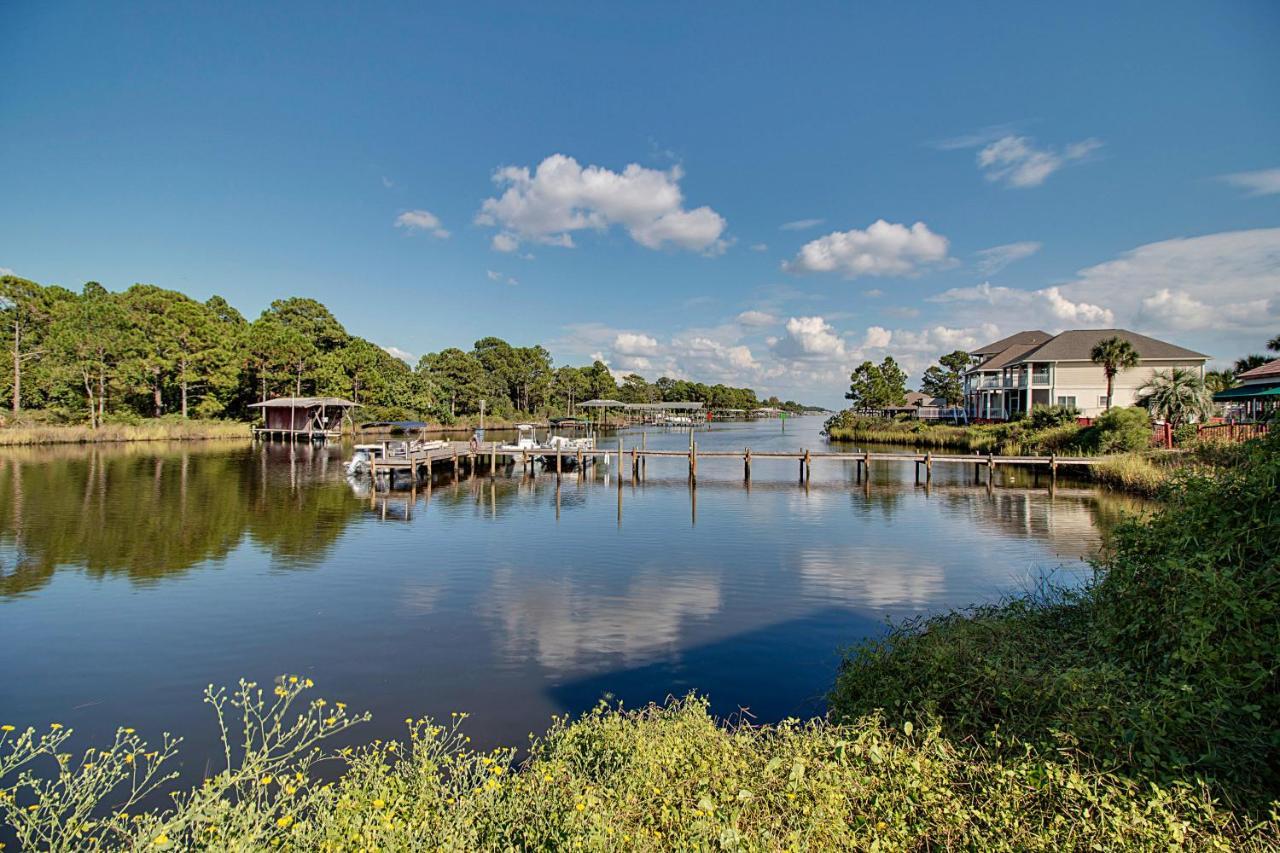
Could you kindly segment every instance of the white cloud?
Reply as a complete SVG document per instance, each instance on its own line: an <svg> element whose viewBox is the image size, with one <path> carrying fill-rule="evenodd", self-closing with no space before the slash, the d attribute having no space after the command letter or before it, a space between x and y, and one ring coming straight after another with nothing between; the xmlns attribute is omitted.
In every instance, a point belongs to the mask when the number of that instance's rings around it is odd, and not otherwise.
<svg viewBox="0 0 1280 853"><path fill-rule="evenodd" d="M922 221L909 227L880 219L865 229L834 232L805 244L794 260L783 265L787 271L799 273L814 272L840 272L847 278L862 276L902 276L916 273L926 266L943 264L948 261L948 239L931 231Z"/></svg>
<svg viewBox="0 0 1280 853"><path fill-rule="evenodd" d="M415 364L417 359L412 353L397 347L384 345L380 347L386 352L394 357L399 359L411 365Z"/></svg>
<svg viewBox="0 0 1280 853"><path fill-rule="evenodd" d="M1053 173L1071 162L1080 160L1103 145L1099 139L1088 139L1069 144L1060 152L1047 148L1037 148L1028 136L1007 135L985 145L977 154L977 163L989 181L1002 182L1007 186L1018 188L1027 188L1041 185Z"/></svg>
<svg viewBox="0 0 1280 853"><path fill-rule="evenodd" d="M759 252L764 252L768 250L767 244L763 243L755 243L749 247L752 251Z"/></svg>
<svg viewBox="0 0 1280 853"><path fill-rule="evenodd" d="M736 318L736 321L741 325L749 327L762 327L772 325L777 322L777 318L773 315L764 311L756 310L749 310L741 312Z"/></svg>
<svg viewBox="0 0 1280 853"><path fill-rule="evenodd" d="M626 229L634 241L653 250L668 245L717 255L729 245L723 237L726 221L707 205L686 211L683 206L683 197L679 183L684 174L678 165L666 171L646 168L634 163L617 172L594 165L583 167L573 158L555 153L542 161L533 172L527 167L510 166L499 169L494 176L495 183L504 190L500 197L485 199L476 220L477 224L501 228L492 246L499 251L512 251L521 240L573 248L573 232L585 230L604 231L616 224Z"/></svg>
<svg viewBox="0 0 1280 853"><path fill-rule="evenodd" d="M883 348L888 347L892 339L892 332L879 326L872 326L867 328L863 346L867 348Z"/></svg>
<svg viewBox="0 0 1280 853"><path fill-rule="evenodd" d="M395 183L389 178L385 176L381 176L381 182L384 187L390 189L395 187Z"/></svg>
<svg viewBox="0 0 1280 853"><path fill-rule="evenodd" d="M803 219L787 222L779 226L780 230L789 231L793 231L806 230L822 224L826 220L819 218L811 218L809 219Z"/></svg>
<svg viewBox="0 0 1280 853"><path fill-rule="evenodd" d="M615 336L613 343L613 349L615 353L631 356L648 356L657 355L659 351L659 342L654 338L647 335L629 332L623 332Z"/></svg>
<svg viewBox="0 0 1280 853"><path fill-rule="evenodd" d="M1235 187L1245 190L1247 195L1252 196L1272 195L1280 193L1280 168L1274 168L1261 170L1223 175L1219 179Z"/></svg>
<svg viewBox="0 0 1280 853"><path fill-rule="evenodd" d="M863 291L863 295L869 298L879 298L884 295L883 290L876 288L868 289Z"/></svg>
<svg viewBox="0 0 1280 853"><path fill-rule="evenodd" d="M1026 290L983 283L972 287L953 288L929 298L930 302L947 303L974 303L998 309L1002 322L1021 323L1027 327L1046 325L1057 329L1087 326L1112 326L1116 320L1112 310L1096 304L1072 301L1064 296L1058 286L1037 290ZM993 316L991 311L984 309L975 313Z"/></svg>
<svg viewBox="0 0 1280 853"><path fill-rule="evenodd" d="M442 227L439 219L428 211L419 209L405 211L398 216L395 221L395 227L403 228L411 232L419 231L426 232L439 239L444 239L450 237L450 232Z"/></svg>
<svg viewBox="0 0 1280 853"><path fill-rule="evenodd" d="M1034 254L1042 248L1042 243L1033 241L1023 241L1000 245L981 250L976 253L978 259L975 265L979 272L984 275L993 275L1011 264Z"/></svg>
<svg viewBox="0 0 1280 853"><path fill-rule="evenodd" d="M0 276L16 276L16 273L12 269L8 268L0 267Z"/></svg>
<svg viewBox="0 0 1280 853"><path fill-rule="evenodd" d="M519 247L519 242L514 236L501 232L494 235L491 241L491 248L495 251L506 253L515 252Z"/></svg>
<svg viewBox="0 0 1280 853"><path fill-rule="evenodd" d="M784 336L774 339L771 348L781 357L791 359L813 359L822 360L839 359L845 356L845 344L833 327L820 316L792 317L786 321Z"/></svg>
<svg viewBox="0 0 1280 853"><path fill-rule="evenodd" d="M1265 333L1280 324L1280 227L1219 233L1190 238L1180 238L1142 245L1113 260L1081 270L1074 280L1061 286L1062 293L1073 300L1107 300L1123 324L1150 333L1199 331L1203 340L1217 340L1219 349L1232 352L1248 347L1238 340L1238 332Z"/></svg>
<svg viewBox="0 0 1280 853"><path fill-rule="evenodd" d="M517 279L494 270L486 270L486 275L490 281L505 283L511 286L515 286L519 283Z"/></svg>

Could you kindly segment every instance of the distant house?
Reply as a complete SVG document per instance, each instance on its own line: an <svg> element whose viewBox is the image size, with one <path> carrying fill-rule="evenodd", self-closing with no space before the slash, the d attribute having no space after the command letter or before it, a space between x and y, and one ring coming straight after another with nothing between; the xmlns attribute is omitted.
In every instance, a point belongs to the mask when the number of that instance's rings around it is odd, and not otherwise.
<svg viewBox="0 0 1280 853"><path fill-rule="evenodd" d="M1034 406L1064 405L1076 408L1084 416L1095 417L1108 407L1106 377L1102 367L1091 360L1093 346L1106 338L1117 337L1129 341L1141 359L1136 367L1120 371L1115 378L1113 406L1130 406L1136 402L1136 390L1150 380L1155 371L1177 367L1191 369L1203 376L1207 355L1123 329L1066 330L1054 336L1039 330L1021 332L973 351L976 362L965 374L965 407L969 418L1005 420L1020 412L1029 413Z"/></svg>
<svg viewBox="0 0 1280 853"><path fill-rule="evenodd" d="M1280 358L1236 375L1236 379L1240 384L1235 387L1214 394L1214 401L1237 407L1240 415L1253 419L1259 419L1265 415L1280 408Z"/></svg>

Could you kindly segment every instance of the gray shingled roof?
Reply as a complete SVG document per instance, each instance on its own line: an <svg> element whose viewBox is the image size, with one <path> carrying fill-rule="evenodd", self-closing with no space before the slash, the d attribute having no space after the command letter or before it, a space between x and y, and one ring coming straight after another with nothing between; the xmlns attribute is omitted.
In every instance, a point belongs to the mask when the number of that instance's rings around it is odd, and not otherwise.
<svg viewBox="0 0 1280 853"><path fill-rule="evenodd" d="M992 356L985 361L972 368L969 372L977 371L998 370L1012 363L1016 363L1022 355L1037 348L1038 343L1027 343L1023 344L1010 346Z"/></svg>
<svg viewBox="0 0 1280 853"><path fill-rule="evenodd" d="M1042 343L1050 339L1052 335L1041 330L1029 330L1019 332L1000 340L971 351L975 355L990 355L999 353L1015 345L1032 345Z"/></svg>
<svg viewBox="0 0 1280 853"><path fill-rule="evenodd" d="M295 398L283 397L252 404L248 407L255 407L274 408L278 407L293 408L307 408L315 406L354 407L361 405L343 398L333 397L301 397Z"/></svg>
<svg viewBox="0 0 1280 853"><path fill-rule="evenodd" d="M1123 329L1086 329L1064 331L1039 346L1035 347L1009 363L1019 363L1035 361L1088 361L1094 345L1107 338L1116 337L1128 340L1142 359L1208 359L1207 355Z"/></svg>

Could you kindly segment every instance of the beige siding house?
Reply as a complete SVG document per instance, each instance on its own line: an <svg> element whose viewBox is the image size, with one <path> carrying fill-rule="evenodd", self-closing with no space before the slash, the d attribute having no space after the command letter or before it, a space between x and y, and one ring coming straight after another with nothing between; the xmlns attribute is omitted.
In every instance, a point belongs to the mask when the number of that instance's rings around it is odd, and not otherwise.
<svg viewBox="0 0 1280 853"><path fill-rule="evenodd" d="M965 376L966 412L970 418L1002 420L1037 406L1063 405L1076 407L1084 417L1095 417L1108 407L1106 377L1101 365L1094 364L1089 356L1094 345L1107 338L1118 337L1129 341L1140 357L1139 366L1118 372L1114 382L1114 406L1130 406L1136 402L1138 389L1150 380L1155 371L1176 368L1192 369L1202 376L1208 356L1124 329L1069 330L1053 336L1041 331L1024 331L974 351L976 362Z"/></svg>

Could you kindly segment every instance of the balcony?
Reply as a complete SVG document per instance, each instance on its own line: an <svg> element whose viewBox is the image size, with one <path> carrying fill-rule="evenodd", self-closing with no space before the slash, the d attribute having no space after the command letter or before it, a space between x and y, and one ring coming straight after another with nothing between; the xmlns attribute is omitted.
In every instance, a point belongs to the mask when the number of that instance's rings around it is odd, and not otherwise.
<svg viewBox="0 0 1280 853"><path fill-rule="evenodd" d="M1035 385L1042 385L1046 386L1051 384L1051 373L1048 367L1035 369L1032 374L1032 383Z"/></svg>

